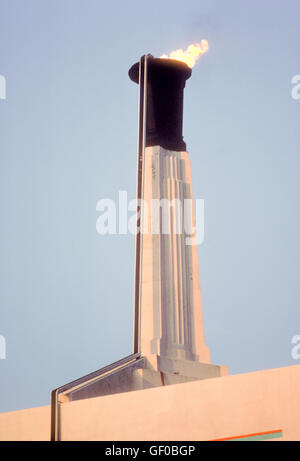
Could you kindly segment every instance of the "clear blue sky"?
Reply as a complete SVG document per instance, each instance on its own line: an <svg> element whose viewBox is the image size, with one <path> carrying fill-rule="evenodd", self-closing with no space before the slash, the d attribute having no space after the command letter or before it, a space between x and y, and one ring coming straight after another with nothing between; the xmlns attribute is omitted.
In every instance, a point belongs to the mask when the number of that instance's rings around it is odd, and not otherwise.
<svg viewBox="0 0 300 461"><path fill-rule="evenodd" d="M300 34L300 5L298 0L244 0L174 1L26 0L0 0L0 73L7 78L7 100L0 100L0 196L1 216L0 239L0 334L7 339L7 359L0 361L0 412L48 404L51 389L131 353L132 339L134 236L99 236L96 232L96 202L102 198L118 198L118 190L128 190L129 198L134 198L136 177L137 87L127 76L128 68L148 51L156 56L204 39L208 39L210 50L195 68L185 90L184 133L192 164L194 195L205 200L205 241L199 248L200 270L206 338L214 364L228 364L231 374L300 363L291 358L291 337L300 333L299 252L299 155L300 139L299 130L300 102L291 98L291 78L300 72L299 50Z"/></svg>

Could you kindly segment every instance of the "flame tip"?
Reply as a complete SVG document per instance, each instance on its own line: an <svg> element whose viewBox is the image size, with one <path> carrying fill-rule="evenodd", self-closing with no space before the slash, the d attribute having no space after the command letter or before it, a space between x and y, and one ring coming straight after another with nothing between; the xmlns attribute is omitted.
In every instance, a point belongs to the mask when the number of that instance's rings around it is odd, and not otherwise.
<svg viewBox="0 0 300 461"><path fill-rule="evenodd" d="M200 43L196 43L189 45L187 49L184 51L180 49L173 51L168 55L164 54L159 58L163 59L173 59L184 62L191 68L193 68L200 56L208 51L209 48L207 40L203 39Z"/></svg>

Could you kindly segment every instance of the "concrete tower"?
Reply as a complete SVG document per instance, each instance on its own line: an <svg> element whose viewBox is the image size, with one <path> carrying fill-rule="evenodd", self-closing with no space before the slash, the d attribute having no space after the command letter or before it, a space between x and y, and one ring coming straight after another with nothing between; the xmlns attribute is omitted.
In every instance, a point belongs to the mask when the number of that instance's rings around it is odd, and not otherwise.
<svg viewBox="0 0 300 461"><path fill-rule="evenodd" d="M186 81L191 75L191 69L184 63L170 59L156 59L149 55L144 57L129 70L130 79L139 84L139 120L137 196L141 201L139 208L140 215L136 245L135 304L135 352L140 352L147 360L147 368L163 374L162 379L164 384L219 375L226 371L222 368L209 365L210 355L204 339L197 246L190 241L196 241L192 186L190 161L182 135L183 105L183 93ZM191 230L187 232L187 223Z"/></svg>

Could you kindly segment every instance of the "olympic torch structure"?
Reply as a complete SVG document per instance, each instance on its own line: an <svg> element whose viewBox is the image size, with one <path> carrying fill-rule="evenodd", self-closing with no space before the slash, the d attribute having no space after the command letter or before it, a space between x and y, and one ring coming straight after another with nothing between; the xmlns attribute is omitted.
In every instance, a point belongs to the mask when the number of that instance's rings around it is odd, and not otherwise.
<svg viewBox="0 0 300 461"><path fill-rule="evenodd" d="M197 246L186 242L195 242L195 219L193 207L186 208L193 200L191 172L191 166L182 133L183 121L183 97L186 80L190 78L192 70L186 63L175 59L154 58L150 55L145 55L129 69L129 78L139 85L139 108L137 186L137 196L139 207L136 242L135 291L134 352L140 352L146 359L149 380L150 370L160 373L161 381L165 384L206 377L217 376L226 372L225 368L210 365L210 355L204 339ZM187 215L191 224L191 234L187 234L185 223Z"/></svg>

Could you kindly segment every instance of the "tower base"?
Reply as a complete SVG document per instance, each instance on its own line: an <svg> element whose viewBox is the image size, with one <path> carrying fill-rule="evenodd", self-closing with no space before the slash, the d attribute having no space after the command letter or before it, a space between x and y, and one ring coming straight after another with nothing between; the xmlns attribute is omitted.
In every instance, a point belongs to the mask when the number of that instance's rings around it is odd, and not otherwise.
<svg viewBox="0 0 300 461"><path fill-rule="evenodd" d="M150 388L193 381L219 377L228 375L228 368L225 366L221 366L186 360L179 360L162 356L151 355L140 357L137 361L116 369L109 373L99 377L91 382L83 382L81 386L76 386L60 394L59 399L60 403L97 397L107 395L133 391Z"/></svg>

